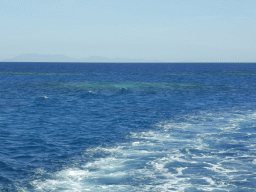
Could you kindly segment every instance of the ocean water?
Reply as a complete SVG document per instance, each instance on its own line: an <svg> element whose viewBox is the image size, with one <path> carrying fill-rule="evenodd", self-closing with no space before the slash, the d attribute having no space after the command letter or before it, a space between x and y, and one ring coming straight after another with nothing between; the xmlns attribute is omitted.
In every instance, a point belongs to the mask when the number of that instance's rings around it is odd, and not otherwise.
<svg viewBox="0 0 256 192"><path fill-rule="evenodd" d="M0 191L19 191L23 192L62 191L68 192L91 191L184 191L188 192L203 191L225 192L232 191L256 191L256 64L234 63L174 63L170 64L152 63L30 63L0 63Z"/></svg>

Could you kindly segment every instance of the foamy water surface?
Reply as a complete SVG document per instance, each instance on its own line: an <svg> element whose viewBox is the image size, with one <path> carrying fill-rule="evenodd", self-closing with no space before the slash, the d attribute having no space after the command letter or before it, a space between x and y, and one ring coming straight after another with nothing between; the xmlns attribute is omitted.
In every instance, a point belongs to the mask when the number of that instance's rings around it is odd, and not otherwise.
<svg viewBox="0 0 256 192"><path fill-rule="evenodd" d="M10 64L1 63L0 71L0 171L0 191L22 191L26 192L45 191L182 191L254 191L256 187L256 153L255 149L256 141L255 78L256 70L254 64L119 64L75 64L25 63L21 66L14 63Z"/></svg>

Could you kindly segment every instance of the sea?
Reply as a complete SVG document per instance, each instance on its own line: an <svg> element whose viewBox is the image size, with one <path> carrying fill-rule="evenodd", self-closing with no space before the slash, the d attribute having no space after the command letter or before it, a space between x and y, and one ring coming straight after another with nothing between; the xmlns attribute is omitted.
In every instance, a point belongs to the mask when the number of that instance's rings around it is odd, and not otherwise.
<svg viewBox="0 0 256 192"><path fill-rule="evenodd" d="M72 192L127 192L151 192L174 191L183 192L227 192L256 191L256 63L0 63L0 192L55 192L59 191Z"/></svg>

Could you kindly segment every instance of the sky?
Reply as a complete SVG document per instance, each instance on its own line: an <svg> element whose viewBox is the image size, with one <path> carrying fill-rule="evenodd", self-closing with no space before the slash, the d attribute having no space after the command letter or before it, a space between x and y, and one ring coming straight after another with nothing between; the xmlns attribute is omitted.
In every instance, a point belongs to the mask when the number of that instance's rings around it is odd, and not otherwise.
<svg viewBox="0 0 256 192"><path fill-rule="evenodd" d="M27 53L46 54L61 54L78 59L94 56L113 58L117 57L131 59L159 60L165 62L256 62L256 0L145 0L40 0L0 0L0 60Z"/></svg>

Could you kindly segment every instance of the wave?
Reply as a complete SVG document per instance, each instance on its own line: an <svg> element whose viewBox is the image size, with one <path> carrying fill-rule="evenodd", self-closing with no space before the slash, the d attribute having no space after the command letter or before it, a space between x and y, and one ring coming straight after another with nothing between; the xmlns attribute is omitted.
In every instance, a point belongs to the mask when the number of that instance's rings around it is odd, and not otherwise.
<svg viewBox="0 0 256 192"><path fill-rule="evenodd" d="M3 71L5 72L0 72L0 75L33 75L50 76L101 76L108 75L110 74L98 73L56 73L44 72L46 73L42 72L29 72L13 71Z"/></svg>
<svg viewBox="0 0 256 192"><path fill-rule="evenodd" d="M134 89L153 88L165 89L170 88L179 88L177 87L183 88L181 87L188 88L208 87L210 87L211 86L201 84L187 83L169 82L171 83L157 83L137 82L74 82L62 82L60 83L50 83L50 85L52 85L69 88L86 89L90 88L97 89L120 89L124 91L125 90L130 89Z"/></svg>
<svg viewBox="0 0 256 192"><path fill-rule="evenodd" d="M256 73L249 71L222 71L220 72L216 72L196 73L157 73L159 74L151 73L152 74L148 73L142 74L142 76L256 76ZM101 73L62 73L42 72L34 72L14 71L2 71L1 73L0 71L0 75L33 75L52 76L104 76L109 75L111 74ZM138 76L138 74L128 74L131 76Z"/></svg>
<svg viewBox="0 0 256 192"><path fill-rule="evenodd" d="M256 152L255 151L256 144L255 140L256 136L255 122L256 118L256 113L249 111L244 112L238 111L225 112L202 112L181 117L171 121L160 122L155 125L153 129L143 132L132 132L127 137L127 142L120 143L112 147L99 147L87 149L84 153L83 161L75 162L69 166L59 171L52 173L48 173L42 170L37 170L37 178L30 182L31 189L24 189L24 191L107 191L219 191L246 190L251 191L255 189Z"/></svg>
<svg viewBox="0 0 256 192"><path fill-rule="evenodd" d="M216 72L200 73L171 73L159 74L155 74L153 75L162 76L255 76L256 74L256 73L249 71L224 71L220 72Z"/></svg>

